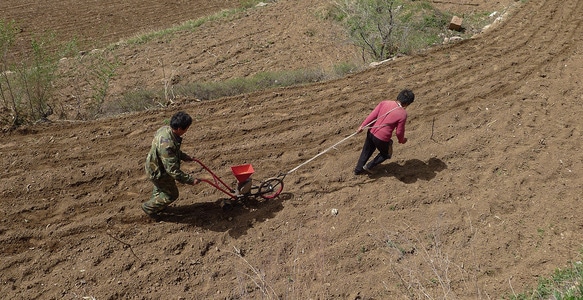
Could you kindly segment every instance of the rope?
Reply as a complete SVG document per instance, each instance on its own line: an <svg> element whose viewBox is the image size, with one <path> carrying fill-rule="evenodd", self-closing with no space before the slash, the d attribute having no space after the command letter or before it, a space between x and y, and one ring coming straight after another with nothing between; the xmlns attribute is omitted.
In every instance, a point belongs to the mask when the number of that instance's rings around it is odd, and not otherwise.
<svg viewBox="0 0 583 300"><path fill-rule="evenodd" d="M336 143L330 147L323 151L319 153L310 159L299 165L286 173L287 174L289 174L295 171L301 167L302 166L310 162L321 155L334 148L341 143L352 137L358 133L360 133L357 131L347 137Z"/></svg>
<svg viewBox="0 0 583 300"><path fill-rule="evenodd" d="M312 161L330 150L335 148L336 146L340 144L359 133L361 131L357 131L339 141L333 145L329 147L323 151L294 168L287 172L285 175L289 174L295 171L304 165ZM387 115L394 110L401 107L400 103L398 106L390 110L381 116L378 117L361 128L364 128L362 129L373 128L370 125L377 121L379 119L386 116ZM382 126L377 126L380 127Z"/></svg>

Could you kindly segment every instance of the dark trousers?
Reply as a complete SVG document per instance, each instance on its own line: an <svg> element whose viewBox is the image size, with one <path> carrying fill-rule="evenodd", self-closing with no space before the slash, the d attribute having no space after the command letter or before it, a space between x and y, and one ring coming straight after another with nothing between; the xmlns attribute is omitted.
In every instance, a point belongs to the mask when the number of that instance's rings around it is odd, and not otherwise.
<svg viewBox="0 0 583 300"><path fill-rule="evenodd" d="M367 131L367 135L359 158L354 172L361 172L363 168L376 149L380 153L370 162L365 167L370 170L379 164L392 157L392 148L393 140L383 141L377 138L369 131Z"/></svg>

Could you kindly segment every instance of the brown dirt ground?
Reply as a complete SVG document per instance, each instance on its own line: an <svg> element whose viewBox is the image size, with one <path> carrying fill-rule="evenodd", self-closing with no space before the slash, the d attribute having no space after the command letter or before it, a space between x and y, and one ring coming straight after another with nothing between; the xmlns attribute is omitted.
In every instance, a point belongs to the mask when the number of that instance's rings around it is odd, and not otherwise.
<svg viewBox="0 0 583 300"><path fill-rule="evenodd" d="M305 86L266 91L208 102L184 101L169 108L129 114L87 122L55 122L26 127L1 135L0 293L5 299L374 299L498 299L536 285L537 278L582 257L583 219L581 205L583 186L582 121L583 79L583 2L575 0L486 1L468 0L437 3L455 11L502 11L512 6L505 21L472 39L393 61L337 80ZM181 80L220 80L267 70L294 69L316 65L324 67L359 58L337 27L314 16L326 3L314 0L281 0L218 23L207 23L195 32L178 34L178 38L116 49L123 66L112 83L112 98L135 86L157 87L169 72L180 74ZM258 181L289 171L353 133L368 112L382 99L393 98L405 86L416 91L416 102L409 108L408 143L396 146L394 158L380 166L374 176L353 176L352 172L364 135L357 135L286 176L284 192L279 198L267 201L250 200L225 212L217 205L225 195L208 185L180 186L181 196L160 222L150 220L140 211L139 204L148 198L151 187L144 174L143 162L154 131L177 110L185 110L197 119L186 135L183 150L201 159L222 178L234 182L229 166L251 162L257 172L252 176ZM4 0L0 5L4 15L29 23L30 29L57 28L70 37L79 34L108 43L151 28L171 25L233 5L231 1L203 8L198 1L137 1L83 2L53 4ZM209 176L193 163L184 167L202 177Z"/></svg>

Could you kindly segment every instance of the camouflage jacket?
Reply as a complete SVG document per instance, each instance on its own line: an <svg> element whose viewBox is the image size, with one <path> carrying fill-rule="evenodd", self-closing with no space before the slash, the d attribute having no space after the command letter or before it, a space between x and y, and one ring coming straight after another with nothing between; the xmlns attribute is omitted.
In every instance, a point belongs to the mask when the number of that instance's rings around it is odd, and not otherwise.
<svg viewBox="0 0 583 300"><path fill-rule="evenodd" d="M183 172L180 168L181 160L190 160L190 157L181 151L180 149L182 138L173 134L171 128L168 126L163 126L157 131L153 140L151 148L146 158L145 169L150 179L159 179L165 172L177 181L186 184L191 184L194 182L194 178L189 174Z"/></svg>

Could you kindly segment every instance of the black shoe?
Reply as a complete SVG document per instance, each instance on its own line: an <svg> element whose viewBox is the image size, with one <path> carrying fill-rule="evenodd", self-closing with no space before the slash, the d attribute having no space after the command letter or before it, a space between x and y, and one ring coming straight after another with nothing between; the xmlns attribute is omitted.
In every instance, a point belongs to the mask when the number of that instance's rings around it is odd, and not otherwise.
<svg viewBox="0 0 583 300"><path fill-rule="evenodd" d="M354 173L356 175L368 175L373 174L369 171L364 169L360 170L355 170Z"/></svg>
<svg viewBox="0 0 583 300"><path fill-rule="evenodd" d="M370 169L366 166L364 166L363 169L363 171L367 173L372 175L373 173L371 169Z"/></svg>

